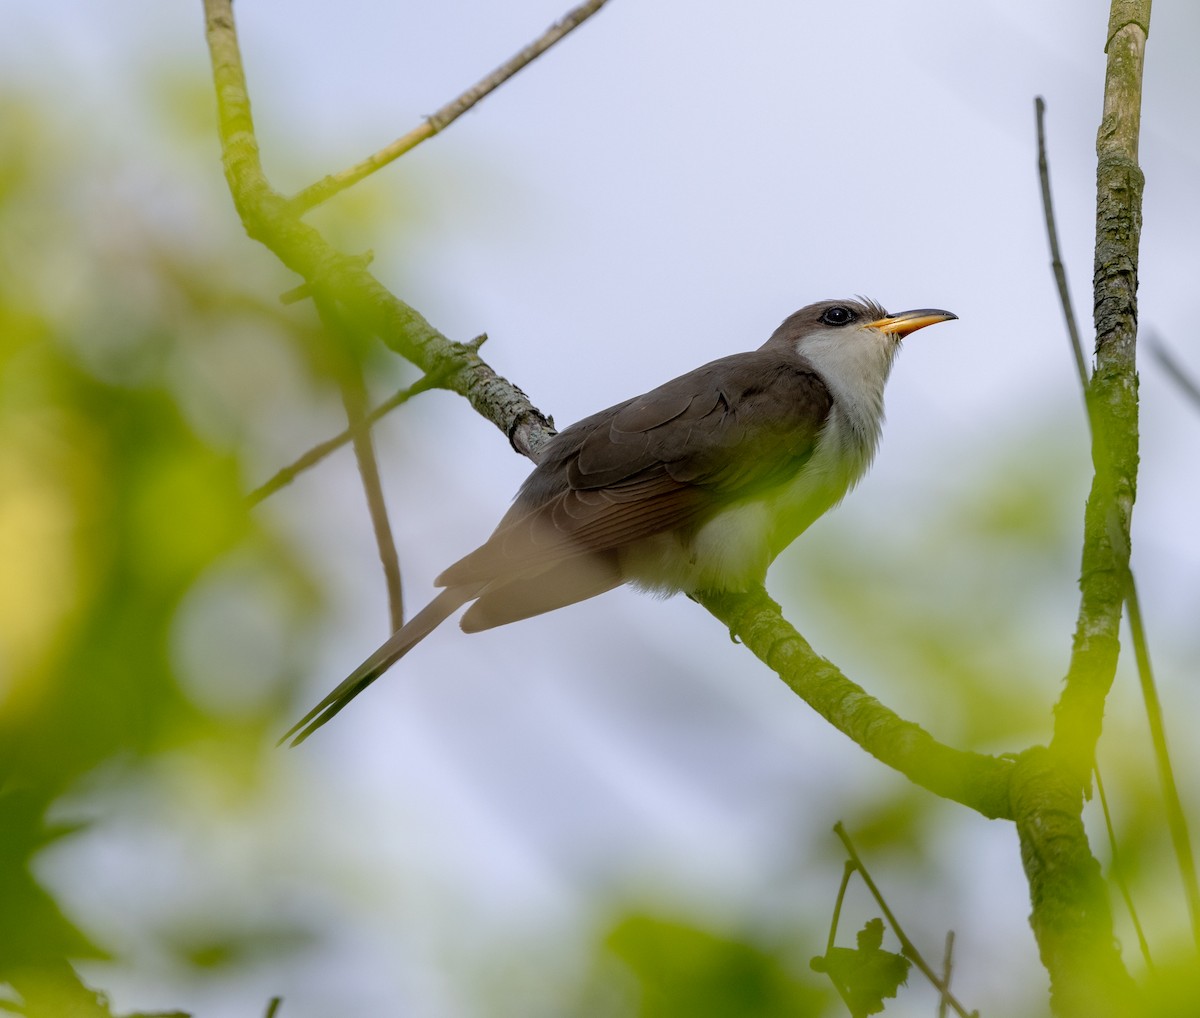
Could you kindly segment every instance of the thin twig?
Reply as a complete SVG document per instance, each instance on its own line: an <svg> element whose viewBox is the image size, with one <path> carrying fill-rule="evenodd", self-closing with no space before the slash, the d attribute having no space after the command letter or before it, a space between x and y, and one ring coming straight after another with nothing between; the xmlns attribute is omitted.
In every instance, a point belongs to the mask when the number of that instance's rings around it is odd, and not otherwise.
<svg viewBox="0 0 1200 1018"><path fill-rule="evenodd" d="M1200 886L1186 818L1175 779L1167 745L1161 706L1152 670L1136 586L1131 571L1128 577L1127 607L1139 677L1165 804L1168 827L1184 887L1195 946L1200 952Z"/></svg>
<svg viewBox="0 0 1200 1018"><path fill-rule="evenodd" d="M353 383L344 383L341 388L343 402L353 435L352 442L385 580L391 632L399 630L404 624L403 590L398 552L388 515L377 458L370 429L362 426L366 394L360 377Z"/></svg>
<svg viewBox="0 0 1200 1018"><path fill-rule="evenodd" d="M367 393L360 366L346 357L345 369L341 372L340 389L352 437L352 442L385 580L392 633L399 630L404 622L402 585L399 559L383 493L381 477L371 432L365 424ZM332 302L319 295L314 295L314 302L324 326L343 346L353 348L354 344L348 325L337 312Z"/></svg>
<svg viewBox="0 0 1200 1018"><path fill-rule="evenodd" d="M1080 381L1086 398L1088 383L1088 371L1079 331L1068 287L1065 269L1061 257L1050 184L1044 129L1045 102L1039 95L1035 100L1038 152L1038 165L1042 199L1051 256L1051 264L1070 339Z"/></svg>
<svg viewBox="0 0 1200 1018"><path fill-rule="evenodd" d="M954 930L949 930L946 935L943 963L943 982L948 990L951 981L955 935ZM949 1004L946 994L942 993L939 997L938 1018L946 1018Z"/></svg>
<svg viewBox="0 0 1200 1018"><path fill-rule="evenodd" d="M1155 358L1159 364L1175 382L1184 394L1188 397L1200 408L1200 384L1188 373L1156 335L1150 335L1147 344L1150 352Z"/></svg>
<svg viewBox="0 0 1200 1018"><path fill-rule="evenodd" d="M1153 972L1155 968L1146 937L1134 904L1133 898L1124 874L1124 869L1119 853L1118 844L1105 790L1098 765L1094 771L1095 781L1108 835L1112 860L1112 874L1129 913L1148 972Z"/></svg>
<svg viewBox="0 0 1200 1018"><path fill-rule="evenodd" d="M940 993L952 1009L962 1018L969 1018L979 1012L968 1012L952 995L947 984L937 976L899 924L857 853L842 823L838 821L833 829L843 844L848 854L880 908L900 943L904 956L910 959Z"/></svg>
<svg viewBox="0 0 1200 1018"><path fill-rule="evenodd" d="M401 389L365 415L357 425L349 427L333 437L314 446L246 496L247 503L251 506L257 505L268 497L294 481L300 474L309 469L340 448L352 441L356 430L368 428L392 410L406 402L411 398L440 384L434 376L426 375L411 386Z"/></svg>
<svg viewBox="0 0 1200 1018"><path fill-rule="evenodd" d="M837 931L840 919L840 915L849 882L856 868L853 861L847 860L844 864L843 875L835 901L826 948L826 956L832 951L835 945Z"/></svg>
<svg viewBox="0 0 1200 1018"><path fill-rule="evenodd" d="M264 1018L276 1018L282 1004L282 997L276 996L270 999Z"/></svg>
<svg viewBox="0 0 1200 1018"><path fill-rule="evenodd" d="M856 869L856 865L852 860L848 860L844 863L843 874L835 902L825 954L826 959L831 955L835 945L840 916L849 882ZM844 985L836 970L831 967L821 970L828 977L847 1008L853 1012L853 1006L848 988Z"/></svg>
<svg viewBox="0 0 1200 1018"><path fill-rule="evenodd" d="M438 133L598 11L608 0L589 0L568 13L536 39L499 67L427 118L425 122L357 164L320 180L296 194L288 201L294 214L302 214L365 178Z"/></svg>

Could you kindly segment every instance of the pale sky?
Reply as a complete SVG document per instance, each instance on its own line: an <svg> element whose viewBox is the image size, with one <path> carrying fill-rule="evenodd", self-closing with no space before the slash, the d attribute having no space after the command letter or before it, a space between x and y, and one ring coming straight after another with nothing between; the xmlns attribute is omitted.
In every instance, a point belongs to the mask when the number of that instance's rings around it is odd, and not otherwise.
<svg viewBox="0 0 1200 1018"><path fill-rule="evenodd" d="M359 223L354 241L375 251L375 273L452 339L490 333L482 355L564 424L718 356L759 345L791 310L820 298L866 294L892 310L944 306L961 318L908 340L889 385L887 425L877 467L827 526L904 543L913 525L979 481L978 460L998 439L1041 441L1031 422L1065 433L1087 462L1080 398L1050 270L1036 175L1033 96L1044 95L1058 220L1075 305L1089 333L1094 147L1101 98L1106 5L1003 0L912 4L612 0L596 17L451 128L362 187L410 223ZM593 894L624 886L719 917L769 897L788 845L810 861L787 893L820 898L841 871L828 830L853 801L901 794L905 783L830 729L690 602L659 603L622 590L565 612L469 639L449 625L299 753L279 755L272 816L232 814L220 829L195 830L185 807L121 805L85 853L47 867L66 886L73 865L111 865L114 888L143 882L126 860L146 851L175 895L174 865L196 882L193 905L231 885L331 879L297 908L324 908L336 935L310 965L214 986L184 984L141 943L142 965L101 976L122 1009L189 1006L209 1017L253 1013L256 1001L284 991L288 1018L327 1015L338 998L355 1014L474 1015L456 984L456 963L475 962L495 941L563 929L566 956ZM552 0L443 0L435 4L241 3L236 10L265 166L285 192L351 163L403 133L555 21L567 9ZM200 4L42 2L8 11L0 79L39 89L71 115L138 135L120 112L156 70L203 77L207 64ZM1148 47L1141 159L1146 178L1140 317L1200 377L1194 315L1200 180L1200 64L1193 58L1200 17L1195 3L1157 3ZM379 429L393 512L410 610L420 606L440 569L484 539L529 467L453 397L435 394L409 410L437 425L414 440L399 423ZM1146 357L1141 362L1142 462L1133 559L1165 687L1178 711L1200 707L1180 682L1196 651L1200 415ZM1012 830L949 809L928 878L896 893L903 906L960 930L963 996L981 1006L1013 979L1040 980ZM306 541L342 600L302 700L318 697L386 635L381 577L349 456L266 508ZM813 645L873 692L889 688L844 629L807 625L804 551L768 582ZM1046 613L1046 638L1066 662L1077 597L1069 569ZM75 888L79 911L106 921L112 905L96 887ZM887 1014L930 1013L929 999L914 991ZM923 703L890 705L937 730ZM215 140L206 157L215 187L222 184ZM160 907L149 896L125 936ZM304 139L304 172L285 160ZM970 869L953 870L960 852L977 853ZM1079 466L1079 520L1088 474Z"/></svg>

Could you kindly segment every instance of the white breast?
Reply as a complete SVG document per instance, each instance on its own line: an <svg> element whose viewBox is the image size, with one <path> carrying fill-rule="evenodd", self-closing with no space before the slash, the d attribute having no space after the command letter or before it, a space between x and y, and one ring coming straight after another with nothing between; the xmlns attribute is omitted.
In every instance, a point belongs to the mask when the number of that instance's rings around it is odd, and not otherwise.
<svg viewBox="0 0 1200 1018"><path fill-rule="evenodd" d="M812 457L792 479L775 489L724 510L688 538L674 532L657 535L621 551L621 569L632 584L644 590L665 595L702 590L742 590L762 582L773 559L828 509L837 504L865 473L874 457L883 421L883 390L896 349L895 340L867 329L849 341L844 330L807 336L802 353L817 369L834 397L834 403Z"/></svg>

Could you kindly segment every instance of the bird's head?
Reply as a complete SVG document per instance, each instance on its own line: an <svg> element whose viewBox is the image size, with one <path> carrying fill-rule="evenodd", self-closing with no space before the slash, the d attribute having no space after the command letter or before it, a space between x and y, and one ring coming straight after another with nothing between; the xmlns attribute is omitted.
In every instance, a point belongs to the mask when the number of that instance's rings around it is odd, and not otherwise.
<svg viewBox="0 0 1200 1018"><path fill-rule="evenodd" d="M927 326L958 318L952 312L936 309L919 309L890 314L874 301L858 298L823 301L809 305L789 316L768 340L768 346L786 344L812 364L828 382L852 385L857 381L882 388L902 339L909 334Z"/></svg>

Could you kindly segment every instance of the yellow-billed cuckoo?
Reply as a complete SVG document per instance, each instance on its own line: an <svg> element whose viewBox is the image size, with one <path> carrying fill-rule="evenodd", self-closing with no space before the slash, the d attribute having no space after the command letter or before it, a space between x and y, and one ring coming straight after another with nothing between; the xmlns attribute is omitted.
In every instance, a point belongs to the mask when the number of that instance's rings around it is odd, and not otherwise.
<svg viewBox="0 0 1200 1018"><path fill-rule="evenodd" d="M773 559L861 478L873 460L883 420L883 390L901 339L915 330L957 317L946 310L924 309L889 315L876 303L860 299L819 302L790 315L759 350L723 357L566 428L547 443L539 461L489 539L436 578L443 590L287 733L298 745L462 605L474 601L460 623L466 633L481 631L581 601L625 583L659 594L746 589L762 582Z"/></svg>

